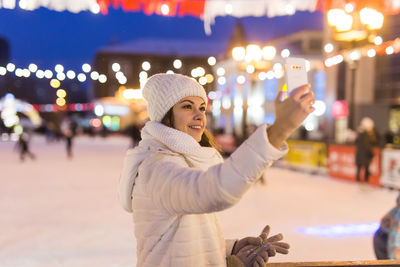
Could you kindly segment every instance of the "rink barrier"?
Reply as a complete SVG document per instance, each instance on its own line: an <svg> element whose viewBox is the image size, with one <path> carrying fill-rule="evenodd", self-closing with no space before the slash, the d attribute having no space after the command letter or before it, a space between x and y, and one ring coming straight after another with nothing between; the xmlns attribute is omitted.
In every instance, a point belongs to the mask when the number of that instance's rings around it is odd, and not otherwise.
<svg viewBox="0 0 400 267"><path fill-rule="evenodd" d="M355 158L356 146L349 144L327 144L322 142L318 142L302 140L288 140L289 151L285 157L275 162L274 166L315 175L325 175L332 178L356 182L356 175L357 167L355 163ZM374 154L370 166L370 172L369 185L378 186L392 190L400 190L400 149L395 149L391 147L379 148L381 147L374 147Z"/></svg>
<svg viewBox="0 0 400 267"><path fill-rule="evenodd" d="M288 140L287 143L289 147L289 151L285 156L283 160L278 163L281 167L285 167L291 169L303 171L314 174L319 174L321 175L326 174L327 164L327 145L322 142L309 141L301 140Z"/></svg>
<svg viewBox="0 0 400 267"><path fill-rule="evenodd" d="M268 267L300 267L308 266L312 267L313 266L317 267L330 266L337 266L335 267L342 266L400 266L400 260L362 260L358 261L332 261L310 262L289 262L271 263L267 263Z"/></svg>

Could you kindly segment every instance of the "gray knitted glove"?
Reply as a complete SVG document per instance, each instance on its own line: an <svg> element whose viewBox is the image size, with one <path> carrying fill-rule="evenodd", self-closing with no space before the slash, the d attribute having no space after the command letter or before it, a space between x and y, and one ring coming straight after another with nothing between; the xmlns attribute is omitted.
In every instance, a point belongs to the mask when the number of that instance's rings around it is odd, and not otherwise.
<svg viewBox="0 0 400 267"><path fill-rule="evenodd" d="M227 257L227 267L246 267L242 261L235 255L231 255Z"/></svg>
<svg viewBox="0 0 400 267"><path fill-rule="evenodd" d="M232 251L232 255L236 255L242 262L246 267L264 267L268 260L268 254L267 250L270 247L266 246L264 248L262 239L259 235L259 237L248 237L241 239L236 242Z"/></svg>
<svg viewBox="0 0 400 267"><path fill-rule="evenodd" d="M267 247L263 246L259 246L247 245L239 250L237 254L234 256L237 256L246 267L265 267L267 262L268 262L268 256Z"/></svg>
<svg viewBox="0 0 400 267"><path fill-rule="evenodd" d="M284 254L288 254L289 250L288 250L290 247L288 243L282 242L278 242L283 239L283 235L282 234L278 234L268 238L268 235L270 231L270 227L268 224L263 230L260 236L261 237L263 246L267 249L269 258L270 257L272 257L276 255L276 253Z"/></svg>
<svg viewBox="0 0 400 267"><path fill-rule="evenodd" d="M270 226L267 225L263 230L259 237L248 237L238 240L235 244L232 250L232 255L236 255L246 267L265 267L268 261L269 257L272 257L276 255L276 253L284 254L288 254L289 244L284 242L280 242L283 238L282 234L278 234L268 238L270 230Z"/></svg>

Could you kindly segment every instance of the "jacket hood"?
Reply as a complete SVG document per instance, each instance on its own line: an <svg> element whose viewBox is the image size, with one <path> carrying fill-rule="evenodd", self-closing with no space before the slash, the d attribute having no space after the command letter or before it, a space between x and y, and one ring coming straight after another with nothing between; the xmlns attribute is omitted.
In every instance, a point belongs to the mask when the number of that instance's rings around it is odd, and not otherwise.
<svg viewBox="0 0 400 267"><path fill-rule="evenodd" d="M127 212L132 212L132 206L131 202L132 200L132 195L135 179L138 174L138 168L145 158L149 155L150 151L140 146L135 148L128 150L125 157L119 183L118 190L119 199L122 206Z"/></svg>

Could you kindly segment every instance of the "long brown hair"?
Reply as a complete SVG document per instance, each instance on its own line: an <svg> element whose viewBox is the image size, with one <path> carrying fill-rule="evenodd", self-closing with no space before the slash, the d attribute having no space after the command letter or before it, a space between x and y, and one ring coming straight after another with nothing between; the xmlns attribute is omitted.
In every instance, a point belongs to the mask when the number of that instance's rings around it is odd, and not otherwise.
<svg viewBox="0 0 400 267"><path fill-rule="evenodd" d="M215 141L215 139L213 135L206 129L205 129L202 135L201 139L199 143L201 146L208 147L212 147L216 149L217 151L221 152L221 150ZM173 108L171 108L166 114L162 120L161 119L161 123L169 127L174 128L173 113Z"/></svg>

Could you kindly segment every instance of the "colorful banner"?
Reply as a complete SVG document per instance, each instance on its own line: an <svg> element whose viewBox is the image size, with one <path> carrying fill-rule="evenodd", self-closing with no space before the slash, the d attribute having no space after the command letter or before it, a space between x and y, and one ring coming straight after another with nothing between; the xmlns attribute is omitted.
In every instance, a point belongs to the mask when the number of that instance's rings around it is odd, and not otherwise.
<svg viewBox="0 0 400 267"><path fill-rule="evenodd" d="M356 181L356 176L357 168L355 162L355 154L356 150L355 146L349 145L329 145L328 150L328 174L330 177L353 181ZM369 168L370 172L369 183L375 185L380 185L380 181L381 169L380 165L381 157L381 148L374 148L374 156L372 160ZM361 179L365 176L361 171Z"/></svg>
<svg viewBox="0 0 400 267"><path fill-rule="evenodd" d="M384 149L382 153L382 169L381 184L384 186L400 189L400 150L398 149Z"/></svg>
<svg viewBox="0 0 400 267"><path fill-rule="evenodd" d="M178 16L180 17L189 15L190 16L200 17L203 16L205 4L205 0L188 1L182 0L96 0L100 7L100 9L103 14L107 14L109 6L111 6L116 9L120 7L125 11L131 11L135 12L142 11L147 15L157 14L167 16Z"/></svg>

